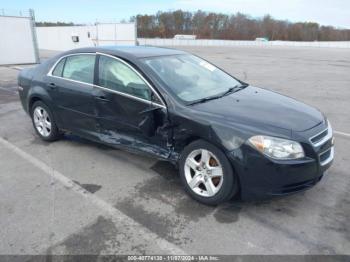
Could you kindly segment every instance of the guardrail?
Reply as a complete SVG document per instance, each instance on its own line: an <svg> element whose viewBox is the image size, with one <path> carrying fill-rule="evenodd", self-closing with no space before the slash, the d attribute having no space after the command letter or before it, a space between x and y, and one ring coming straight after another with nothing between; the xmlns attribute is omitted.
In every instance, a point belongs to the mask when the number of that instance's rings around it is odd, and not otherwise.
<svg viewBox="0 0 350 262"><path fill-rule="evenodd" d="M350 48L350 41L338 41L316 42L318 41L310 42L288 41L258 41L224 40L198 39L194 40L178 39L172 39L150 38L138 38L139 45L165 46L283 46L306 47L331 48Z"/></svg>

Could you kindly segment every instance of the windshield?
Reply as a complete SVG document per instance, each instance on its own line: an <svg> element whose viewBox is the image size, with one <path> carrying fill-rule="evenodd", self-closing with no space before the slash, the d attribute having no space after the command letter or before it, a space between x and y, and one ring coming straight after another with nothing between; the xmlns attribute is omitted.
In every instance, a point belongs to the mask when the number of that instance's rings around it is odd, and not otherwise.
<svg viewBox="0 0 350 262"><path fill-rule="evenodd" d="M176 96L186 103L191 102L205 98L219 95L231 88L242 84L234 78L208 62L195 56L186 54L184 55L165 56L145 58L142 60L152 69L154 73L160 77Z"/></svg>

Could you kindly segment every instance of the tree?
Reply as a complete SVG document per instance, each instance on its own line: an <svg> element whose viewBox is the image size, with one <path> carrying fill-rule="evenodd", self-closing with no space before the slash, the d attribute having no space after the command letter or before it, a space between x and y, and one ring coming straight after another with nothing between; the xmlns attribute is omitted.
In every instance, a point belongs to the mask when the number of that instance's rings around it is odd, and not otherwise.
<svg viewBox="0 0 350 262"><path fill-rule="evenodd" d="M194 34L200 39L221 39L244 40L253 40L258 37L265 37L272 40L309 41L350 41L350 29L339 29L329 26L322 26L313 22L303 22L293 23L286 21L275 19L268 14L261 18L253 18L245 14L239 13L229 15L220 13L206 12L199 10L193 13L181 10L164 12L159 11L154 15L139 15L130 18L130 21L137 21L138 37L151 37L172 38L176 34Z"/></svg>

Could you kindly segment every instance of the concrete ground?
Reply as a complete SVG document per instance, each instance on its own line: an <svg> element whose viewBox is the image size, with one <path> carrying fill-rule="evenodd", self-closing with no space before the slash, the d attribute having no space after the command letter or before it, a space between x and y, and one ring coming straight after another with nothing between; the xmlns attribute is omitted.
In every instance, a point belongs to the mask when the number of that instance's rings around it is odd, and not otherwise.
<svg viewBox="0 0 350 262"><path fill-rule="evenodd" d="M0 254L229 254L350 254L350 139L350 93L350 53L347 49L274 47L259 48L253 47L181 47L211 61L243 80L254 85L271 89L300 100L319 108L328 116L336 132L336 157L333 165L320 183L308 191L280 199L252 202L232 201L216 208L204 206L194 201L186 195L180 185L176 170L171 165L143 156L128 153L92 143L72 135L65 136L62 140L52 143L42 142L35 134L29 118L22 109L17 96L16 83L17 70L0 66ZM47 57L53 54L46 52L41 54Z"/></svg>

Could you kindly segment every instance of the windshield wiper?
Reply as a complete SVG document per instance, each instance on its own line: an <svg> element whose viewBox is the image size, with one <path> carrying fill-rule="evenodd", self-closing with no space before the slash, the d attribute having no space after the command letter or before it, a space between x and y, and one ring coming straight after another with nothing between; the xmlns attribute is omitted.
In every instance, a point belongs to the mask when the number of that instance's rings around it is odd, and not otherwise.
<svg viewBox="0 0 350 262"><path fill-rule="evenodd" d="M225 92L220 94L219 97L222 97L228 95L237 91L241 89L242 88L240 84L239 86L232 87L230 88L226 91Z"/></svg>
<svg viewBox="0 0 350 262"><path fill-rule="evenodd" d="M230 88L226 91L218 95L211 96L199 99L192 102L187 105L192 105L206 102L210 100L212 100L220 98L230 94L238 91L248 86L248 85L244 83L245 84L238 85Z"/></svg>

